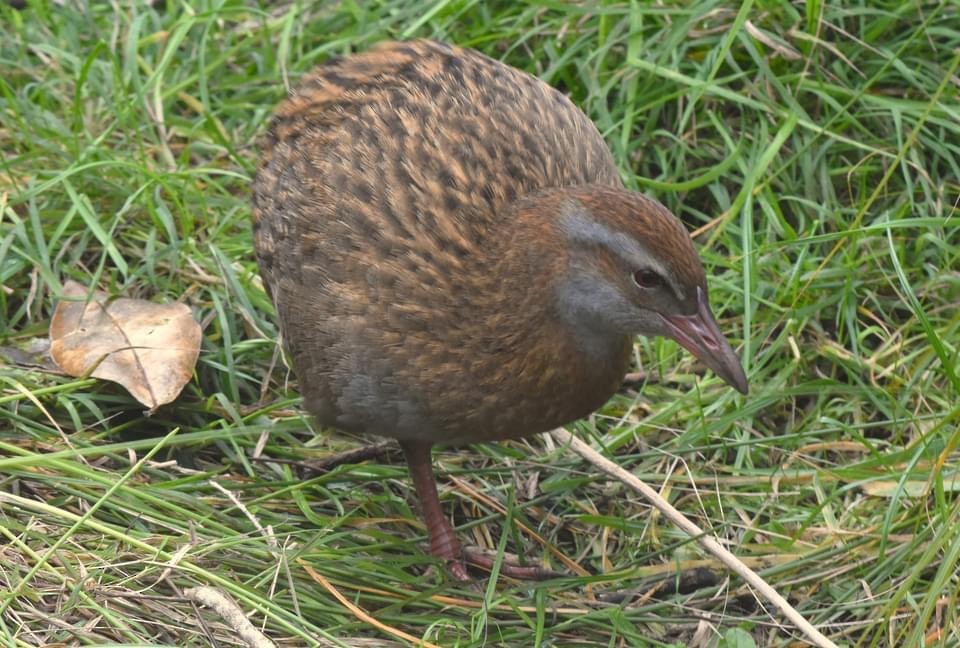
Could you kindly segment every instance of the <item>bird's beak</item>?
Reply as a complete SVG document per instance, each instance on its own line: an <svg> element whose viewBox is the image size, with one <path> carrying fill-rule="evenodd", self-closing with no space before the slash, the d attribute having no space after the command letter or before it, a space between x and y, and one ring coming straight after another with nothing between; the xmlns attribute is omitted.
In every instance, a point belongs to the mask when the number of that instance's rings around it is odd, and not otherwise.
<svg viewBox="0 0 960 648"><path fill-rule="evenodd" d="M676 315L662 315L666 325L668 335L689 351L726 382L743 394L748 394L748 382L738 357L721 332L710 309L706 294L698 287L698 311L693 315L686 316Z"/></svg>

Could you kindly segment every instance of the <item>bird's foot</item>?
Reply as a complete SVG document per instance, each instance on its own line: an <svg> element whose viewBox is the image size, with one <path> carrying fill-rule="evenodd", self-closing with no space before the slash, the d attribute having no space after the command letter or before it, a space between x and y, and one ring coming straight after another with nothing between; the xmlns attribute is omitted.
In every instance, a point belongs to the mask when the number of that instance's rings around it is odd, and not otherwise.
<svg viewBox="0 0 960 648"><path fill-rule="evenodd" d="M467 568L468 564L491 572L497 561L496 555L491 555L478 548L462 549L454 530L442 512L430 461L431 442L400 441L400 445L406 456L429 536L431 554L445 561L448 573L457 581L464 582L471 580ZM525 580L541 580L562 575L543 568L521 565L515 557L504 556L499 567L499 572L509 577Z"/></svg>
<svg viewBox="0 0 960 648"><path fill-rule="evenodd" d="M545 580L553 578L562 577L563 573L550 570L541 566L520 564L519 558L505 553L499 567L499 573L518 580ZM478 547L468 547L463 549L462 553L467 564L477 567L489 572L493 570L497 559L497 555L486 551Z"/></svg>
<svg viewBox="0 0 960 648"><path fill-rule="evenodd" d="M466 547L460 550L459 543L455 545L449 545L431 548L431 553L445 561L448 574L455 580L461 582L468 582L472 581L469 571L469 567L478 568L486 572L492 572L497 562L497 554L477 547ZM518 557L505 553L499 564L498 572L503 575L518 580L545 580L553 578L561 577L565 574L538 566L520 564Z"/></svg>

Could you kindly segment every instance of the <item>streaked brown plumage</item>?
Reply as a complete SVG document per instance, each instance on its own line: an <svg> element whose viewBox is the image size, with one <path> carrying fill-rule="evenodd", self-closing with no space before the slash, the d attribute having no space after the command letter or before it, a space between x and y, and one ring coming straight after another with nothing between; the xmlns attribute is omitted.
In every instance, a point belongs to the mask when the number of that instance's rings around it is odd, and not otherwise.
<svg viewBox="0 0 960 648"><path fill-rule="evenodd" d="M436 553L450 561L454 576L465 577L458 544L439 508L428 455L432 444L513 438L544 431L586 415L604 403L617 388L628 365L633 334L671 335L742 392L747 388L741 367L709 313L705 275L684 226L657 202L623 189L613 160L595 126L564 95L531 76L469 50L421 41L382 44L365 53L331 60L306 77L297 91L279 106L266 138L253 193L255 246L263 277L274 301L307 407L323 425L398 438L406 452Z"/></svg>

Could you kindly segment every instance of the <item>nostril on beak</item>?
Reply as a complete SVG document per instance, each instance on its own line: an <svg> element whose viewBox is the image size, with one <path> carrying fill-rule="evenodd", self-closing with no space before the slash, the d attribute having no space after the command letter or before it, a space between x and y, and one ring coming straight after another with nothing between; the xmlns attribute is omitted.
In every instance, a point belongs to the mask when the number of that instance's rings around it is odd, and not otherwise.
<svg viewBox="0 0 960 648"><path fill-rule="evenodd" d="M720 351L721 345L715 335L699 316L690 316L691 327L696 333L706 348L713 352Z"/></svg>

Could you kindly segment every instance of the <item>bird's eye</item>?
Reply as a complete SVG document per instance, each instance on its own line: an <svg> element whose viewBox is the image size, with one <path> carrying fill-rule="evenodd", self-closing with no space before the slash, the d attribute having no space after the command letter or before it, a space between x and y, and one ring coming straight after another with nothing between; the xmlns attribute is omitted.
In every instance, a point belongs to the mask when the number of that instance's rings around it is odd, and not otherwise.
<svg viewBox="0 0 960 648"><path fill-rule="evenodd" d="M662 277L653 270L646 269L636 271L633 276L634 281L639 287L647 289L654 289L660 287L663 282Z"/></svg>

